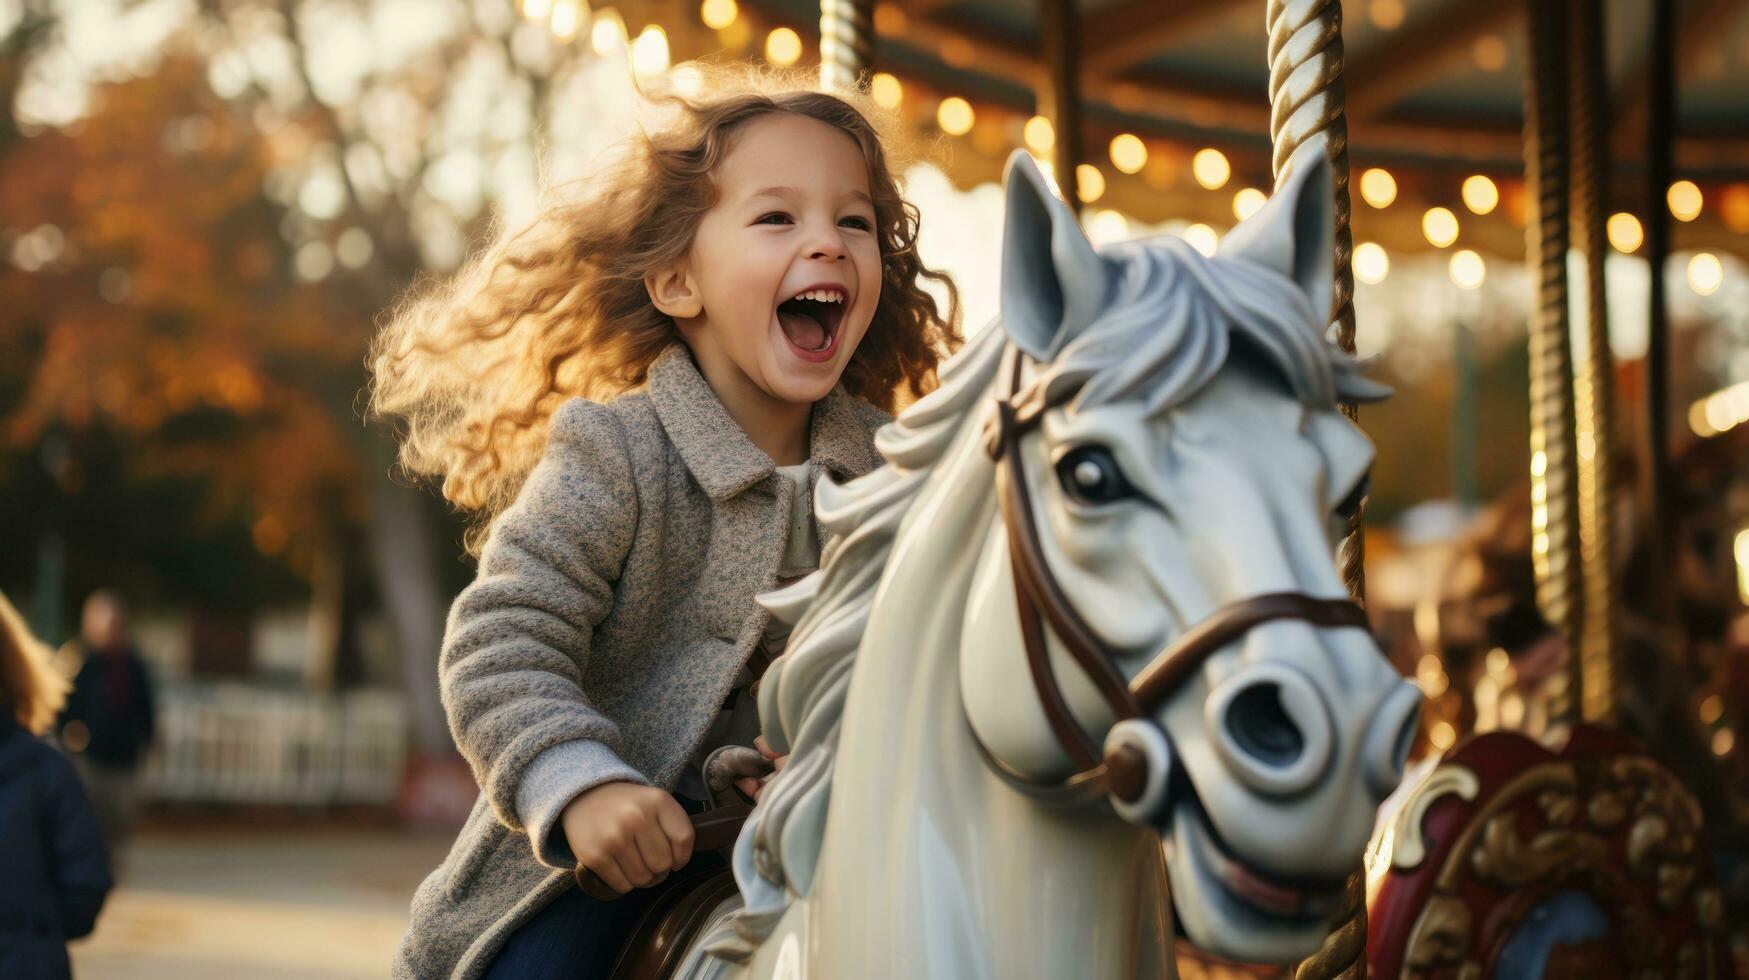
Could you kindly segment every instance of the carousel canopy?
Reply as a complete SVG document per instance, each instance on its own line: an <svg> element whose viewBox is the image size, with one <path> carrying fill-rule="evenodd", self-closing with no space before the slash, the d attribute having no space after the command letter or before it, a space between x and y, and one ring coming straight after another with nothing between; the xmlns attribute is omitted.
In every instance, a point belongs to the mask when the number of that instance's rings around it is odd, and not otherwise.
<svg viewBox="0 0 1749 980"><path fill-rule="evenodd" d="M1389 198L1400 218L1357 207L1357 222L1374 225L1376 237L1423 249L1439 241L1420 227L1427 209L1443 206L1466 218L1495 213L1494 220L1470 221L1464 236L1486 252L1522 253L1523 90L1526 57L1523 5L1499 0L1351 0L1343 5L1347 108L1354 173L1376 168L1391 175L1394 193L1356 194L1370 203ZM1081 0L1078 5L1081 99L1086 163L1098 168L1101 203L1150 221L1173 217L1231 223L1240 189L1269 187L1266 0ZM970 185L994 178L1008 149L1026 140L1025 125L1050 87L1039 3L1032 0L890 0L875 6L875 67L898 81L910 112L970 144L949 165L956 182ZM1671 196L1682 245L1744 252L1749 226L1749 0L1676 0L1676 176L1688 182ZM1650 124L1650 5L1643 0L1606 0L1607 74L1614 154L1612 204L1629 215L1644 202L1644 152ZM818 26L817 0L746 0L763 18L791 25L807 39ZM972 112L935 120L942 100L963 99ZM1196 153L1216 149L1229 166L1202 172ZM1465 181L1485 176L1494 189L1466 195Z"/></svg>

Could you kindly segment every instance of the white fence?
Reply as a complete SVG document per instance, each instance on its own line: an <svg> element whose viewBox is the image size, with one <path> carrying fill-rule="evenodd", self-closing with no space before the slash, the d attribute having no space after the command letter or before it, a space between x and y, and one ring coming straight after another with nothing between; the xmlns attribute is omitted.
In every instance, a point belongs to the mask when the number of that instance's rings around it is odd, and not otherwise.
<svg viewBox="0 0 1749 980"><path fill-rule="evenodd" d="M303 805L390 803L395 798L406 754L406 706L403 696L393 691L360 690L328 695L251 686L243 683L182 681L159 687L157 744L145 770L145 791L149 799L184 802L260 803Z"/></svg>

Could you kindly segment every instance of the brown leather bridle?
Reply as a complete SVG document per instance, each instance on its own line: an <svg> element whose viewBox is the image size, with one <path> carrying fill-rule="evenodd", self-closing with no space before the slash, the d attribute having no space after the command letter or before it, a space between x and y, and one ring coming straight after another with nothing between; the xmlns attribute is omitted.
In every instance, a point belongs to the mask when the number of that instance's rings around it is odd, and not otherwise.
<svg viewBox="0 0 1749 980"><path fill-rule="evenodd" d="M1103 643L1074 608L1045 559L1020 451L1020 439L1039 424L1045 410L1067 401L1075 392L1067 391L1047 401L1040 391L1023 403L1018 400L1025 355L1010 343L1007 354L1005 390L997 397L994 429L986 434L986 446L997 465L1000 500L1009 546L1020 624L1030 673L1051 730L1078 770L1060 782L1040 780L1015 770L996 757L973 731L974 740L993 769L1014 787L1036 795L1084 797L1106 792L1122 802L1139 800L1150 777L1146 755L1132 745L1119 743L1108 752L1090 737L1071 712L1052 665L1045 633L1047 624L1120 722L1136 720L1158 727L1152 717L1179 685L1212 655L1257 626L1274 620L1295 619L1323 627L1370 628L1364 610L1351 599L1322 599L1295 592L1265 593L1224 605L1160 651L1133 679L1126 679L1117 667L1119 653Z"/></svg>

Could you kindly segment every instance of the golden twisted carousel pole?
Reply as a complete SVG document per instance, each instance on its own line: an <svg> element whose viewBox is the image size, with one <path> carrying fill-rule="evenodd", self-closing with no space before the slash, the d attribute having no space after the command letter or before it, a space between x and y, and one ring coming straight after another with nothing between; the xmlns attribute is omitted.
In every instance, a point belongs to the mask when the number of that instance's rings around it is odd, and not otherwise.
<svg viewBox="0 0 1749 980"><path fill-rule="evenodd" d="M872 65L875 33L873 26L873 0L820 0L820 87L825 92L862 90L868 87L868 73Z"/></svg>
<svg viewBox="0 0 1749 980"><path fill-rule="evenodd" d="M1346 353L1355 351L1355 324L1350 193L1340 0L1269 0L1267 17L1272 166L1277 186L1285 179L1296 154L1305 146L1320 145L1333 166L1335 220L1333 338ZM1357 512L1342 547L1341 572L1356 600L1364 599L1363 539L1360 533L1362 517ZM1344 412L1354 419L1354 406L1344 405Z"/></svg>
<svg viewBox="0 0 1749 980"><path fill-rule="evenodd" d="M1566 260L1570 236L1568 201L1569 154L1567 104L1566 32L1568 23L1563 0L1527 0L1529 37L1525 106L1525 168L1533 210L1527 225L1527 262L1535 276L1536 298L1529 329L1529 369L1532 529L1532 554L1537 582L1537 599L1544 618L1565 637L1570 665L1552 684L1550 718L1558 724L1576 721L1581 639L1582 584L1577 519L1579 479L1574 429L1574 392L1568 317L1569 295Z"/></svg>
<svg viewBox="0 0 1749 980"><path fill-rule="evenodd" d="M1605 223L1609 207L1609 162L1607 100L1605 83L1603 6L1593 0L1567 0L1572 48L1571 66L1572 229L1585 260L1587 357L1574 378L1580 545L1582 564L1581 645L1578 651L1582 717L1589 722L1612 723L1616 712L1615 655L1616 587L1611 516L1614 510L1613 462L1614 458L1613 363L1609 342L1604 266L1608 248Z"/></svg>
<svg viewBox="0 0 1749 980"><path fill-rule="evenodd" d="M1267 11L1269 90L1271 109L1272 168L1279 187L1297 153L1308 147L1320 147L1331 162L1334 181L1335 248L1332 326L1335 341L1346 353L1355 351L1351 217L1340 0L1269 0ZM1296 967L1296 980L1359 980L1366 975L1366 916L1364 872L1358 869L1349 879L1335 926L1319 950ZM1340 559L1342 577L1357 602L1365 598L1362 516L1357 513L1343 542ZM1345 414L1354 419L1354 405L1344 405Z"/></svg>

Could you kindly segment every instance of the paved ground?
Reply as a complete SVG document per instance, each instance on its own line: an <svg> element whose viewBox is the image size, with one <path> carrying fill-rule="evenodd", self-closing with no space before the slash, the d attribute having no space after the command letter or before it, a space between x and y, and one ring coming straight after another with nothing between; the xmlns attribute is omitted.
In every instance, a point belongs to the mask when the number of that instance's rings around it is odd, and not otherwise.
<svg viewBox="0 0 1749 980"><path fill-rule="evenodd" d="M112 892L93 935L71 947L78 980L293 980L332 980L386 977L393 949L405 925L409 900L418 882L440 861L453 837L452 833L409 832L392 829L222 827L141 832L128 858L122 885Z"/></svg>

